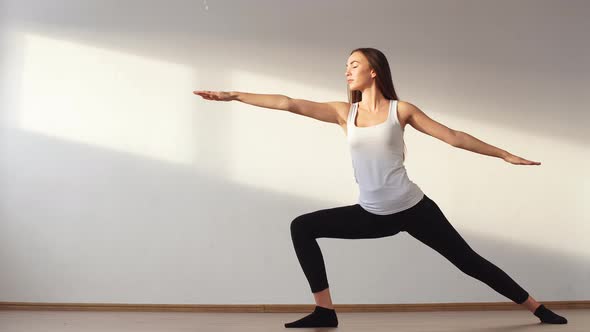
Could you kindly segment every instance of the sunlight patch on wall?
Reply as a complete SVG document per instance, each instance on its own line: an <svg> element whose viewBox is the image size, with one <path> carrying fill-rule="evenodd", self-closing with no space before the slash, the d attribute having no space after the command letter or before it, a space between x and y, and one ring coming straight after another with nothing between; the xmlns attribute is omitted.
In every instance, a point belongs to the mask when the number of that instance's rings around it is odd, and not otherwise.
<svg viewBox="0 0 590 332"><path fill-rule="evenodd" d="M22 129L72 141L179 164L189 164L195 160L195 143L193 139L191 107L194 100L191 91L195 84L193 68L134 55L46 37L26 32L23 37L23 67L18 126Z"/></svg>

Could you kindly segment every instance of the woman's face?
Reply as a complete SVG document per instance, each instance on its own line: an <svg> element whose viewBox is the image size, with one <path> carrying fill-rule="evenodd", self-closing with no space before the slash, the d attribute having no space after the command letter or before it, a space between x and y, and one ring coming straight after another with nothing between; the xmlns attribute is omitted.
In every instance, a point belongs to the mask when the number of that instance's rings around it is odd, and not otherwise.
<svg viewBox="0 0 590 332"><path fill-rule="evenodd" d="M345 73L347 82L350 90L358 90L362 91L365 87L370 86L375 76L374 71L370 68L367 60L364 55L360 52L355 52L349 56L346 65L346 71Z"/></svg>

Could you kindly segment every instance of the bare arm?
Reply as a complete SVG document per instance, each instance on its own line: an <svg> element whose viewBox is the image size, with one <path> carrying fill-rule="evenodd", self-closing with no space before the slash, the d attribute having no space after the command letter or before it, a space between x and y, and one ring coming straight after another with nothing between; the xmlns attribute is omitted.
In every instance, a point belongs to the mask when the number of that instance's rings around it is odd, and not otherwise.
<svg viewBox="0 0 590 332"><path fill-rule="evenodd" d="M520 165L541 165L541 162L531 161L514 155L509 152L486 143L464 132L458 131L456 133L456 147L460 148L481 154L500 158L504 160L513 164Z"/></svg>
<svg viewBox="0 0 590 332"><path fill-rule="evenodd" d="M472 136L467 133L460 131L455 131L456 138L455 143L455 147L482 154L503 159L504 159L510 154L506 151L484 142Z"/></svg>
<svg viewBox="0 0 590 332"><path fill-rule="evenodd" d="M192 92L208 100L221 101L238 101L260 107L281 110L288 110L288 107L290 98L286 96L278 94L259 94L242 92L232 91L228 92L224 91L197 90Z"/></svg>
<svg viewBox="0 0 590 332"><path fill-rule="evenodd" d="M339 124L341 125L345 123L345 119L350 105L344 102L317 102L301 99L295 99L284 95L276 94L257 94L233 91L229 92L219 91L205 91L199 90L192 93L199 95L208 100L227 101L235 100L259 107L288 111L292 113L310 117L321 121Z"/></svg>
<svg viewBox="0 0 590 332"><path fill-rule="evenodd" d="M230 93L232 100L235 100L252 105L260 107L274 109L288 111L289 102L290 98L288 96L277 94L258 94L242 92L232 91Z"/></svg>
<svg viewBox="0 0 590 332"><path fill-rule="evenodd" d="M408 123L419 131L439 139L455 147L481 154L500 158L513 164L522 165L539 165L542 163L527 160L523 158L514 155L504 150L484 142L464 132L451 129L444 125L430 118L422 111L413 104L405 102L400 102L400 109L409 114Z"/></svg>

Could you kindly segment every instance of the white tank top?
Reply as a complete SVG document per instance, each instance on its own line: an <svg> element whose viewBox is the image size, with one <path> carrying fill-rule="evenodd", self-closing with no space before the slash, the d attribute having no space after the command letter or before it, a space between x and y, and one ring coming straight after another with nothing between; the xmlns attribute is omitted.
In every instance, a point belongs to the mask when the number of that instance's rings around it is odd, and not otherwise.
<svg viewBox="0 0 590 332"><path fill-rule="evenodd" d="M397 116L397 100L390 100L388 116L386 121L377 125L368 127L357 127L355 123L358 107L358 102L352 104L348 115L347 136L351 154L355 180L359 186L359 197L358 202L366 211L380 215L387 215L402 211L415 205L423 198L424 194L420 188L409 179L403 161L403 132Z"/></svg>

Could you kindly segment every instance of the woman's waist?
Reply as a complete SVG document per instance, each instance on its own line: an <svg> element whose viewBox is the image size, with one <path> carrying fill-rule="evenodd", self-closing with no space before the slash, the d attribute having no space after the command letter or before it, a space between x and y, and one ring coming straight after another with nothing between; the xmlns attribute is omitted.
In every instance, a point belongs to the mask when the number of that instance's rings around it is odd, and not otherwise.
<svg viewBox="0 0 590 332"><path fill-rule="evenodd" d="M398 185L368 186L362 185L364 184L359 184L359 195L363 201L372 202L377 202L395 198L396 197L410 195L415 194L417 195L421 193L421 189L413 182L408 180L408 181Z"/></svg>

